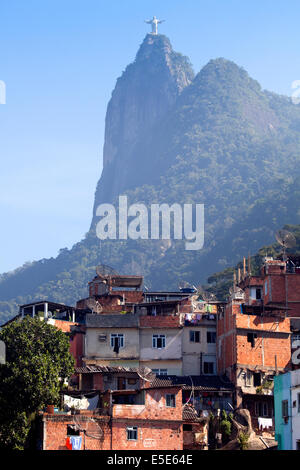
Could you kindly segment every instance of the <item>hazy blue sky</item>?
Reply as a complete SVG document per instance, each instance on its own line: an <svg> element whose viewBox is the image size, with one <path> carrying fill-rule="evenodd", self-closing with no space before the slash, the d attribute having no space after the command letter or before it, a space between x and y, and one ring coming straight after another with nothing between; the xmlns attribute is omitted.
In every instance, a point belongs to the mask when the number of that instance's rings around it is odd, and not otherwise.
<svg viewBox="0 0 300 470"><path fill-rule="evenodd" d="M58 0L0 0L0 79L6 83L7 90L6 105L0 105L0 146L1 168L0 205L1 223L0 244L0 273L17 267L26 261L55 256L60 248L67 247L80 240L89 228L95 187L101 173L104 126L106 107L117 78L133 59L149 28L143 21L155 15L167 21L160 26L160 31L169 37L175 50L189 56L197 73L211 58L225 57L244 67L265 88L282 94L291 95L291 82L300 79L300 0Z"/></svg>

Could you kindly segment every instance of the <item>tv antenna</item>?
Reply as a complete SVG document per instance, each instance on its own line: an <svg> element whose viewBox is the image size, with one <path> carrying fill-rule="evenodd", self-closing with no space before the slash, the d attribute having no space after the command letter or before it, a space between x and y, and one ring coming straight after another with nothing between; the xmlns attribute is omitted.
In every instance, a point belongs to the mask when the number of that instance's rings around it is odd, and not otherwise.
<svg viewBox="0 0 300 470"><path fill-rule="evenodd" d="M111 276L117 276L118 274L113 268L107 265L106 265L103 264L96 267L96 272L99 277L104 278Z"/></svg>
<svg viewBox="0 0 300 470"><path fill-rule="evenodd" d="M286 249L291 248L293 248L296 244L296 239L294 235L290 232L286 230L282 229L276 232L275 236L277 241L283 248L283 260L287 260L286 253Z"/></svg>

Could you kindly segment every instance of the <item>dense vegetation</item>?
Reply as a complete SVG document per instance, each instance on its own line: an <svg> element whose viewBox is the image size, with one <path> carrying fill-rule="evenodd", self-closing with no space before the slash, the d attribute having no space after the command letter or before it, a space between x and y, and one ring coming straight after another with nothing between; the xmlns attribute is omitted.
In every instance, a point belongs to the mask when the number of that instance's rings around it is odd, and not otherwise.
<svg viewBox="0 0 300 470"><path fill-rule="evenodd" d="M209 276L207 283L203 288L208 292L210 292L215 295L218 300L226 300L229 293L229 289L233 284L234 271L236 275L239 267L242 273L243 265L243 261L241 260L236 266L227 268L222 271ZM263 262L264 257L268 256L276 258L282 254L282 248L277 242L271 245L262 247L254 256L250 256L251 270L251 275L259 275ZM287 225L284 228L294 234L297 244L293 249L287 250L288 255L290 253L300 255L300 225L295 226ZM248 257L246 261L248 264Z"/></svg>
<svg viewBox="0 0 300 470"><path fill-rule="evenodd" d="M100 241L95 234L95 219L87 236L70 250L63 249L55 259L43 260L24 266L14 272L2 275L0 279L0 319L4 320L16 313L17 305L34 299L47 298L69 304L87 295L87 283L93 277L96 265L102 263L110 265L123 274L144 274L147 288L175 290L180 282L187 281L193 284L204 283L210 275L209 283L221 297L225 294L224 282L233 274L229 268L240 261L243 256L254 255L261 247L273 242L275 231L287 224L295 226L300 223L299 199L300 145L300 107L293 104L290 99L266 91L241 68L226 59L217 59L209 62L183 90L167 113L159 119L149 132L138 140L126 156L127 169L121 194L127 194L130 203L142 202L148 205L155 203L200 203L205 205L205 241L203 249L198 251L186 251L184 240L156 240ZM113 183L113 170L99 181L106 187ZM99 198L99 189L96 194L96 203L104 202ZM148 83L143 75L145 93Z"/></svg>

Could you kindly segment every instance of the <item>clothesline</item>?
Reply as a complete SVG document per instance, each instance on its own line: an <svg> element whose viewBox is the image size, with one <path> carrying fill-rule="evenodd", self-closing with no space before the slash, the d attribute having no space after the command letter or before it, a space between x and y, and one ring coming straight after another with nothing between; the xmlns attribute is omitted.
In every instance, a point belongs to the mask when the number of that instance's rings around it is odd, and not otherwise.
<svg viewBox="0 0 300 470"><path fill-rule="evenodd" d="M203 319L215 320L216 319L216 315L212 314L191 313L187 313L185 314L184 314L183 318L186 323L196 324Z"/></svg>
<svg viewBox="0 0 300 470"><path fill-rule="evenodd" d="M259 417L258 419L258 423L259 429L270 428L272 428L273 424L273 422L272 418L265 418Z"/></svg>

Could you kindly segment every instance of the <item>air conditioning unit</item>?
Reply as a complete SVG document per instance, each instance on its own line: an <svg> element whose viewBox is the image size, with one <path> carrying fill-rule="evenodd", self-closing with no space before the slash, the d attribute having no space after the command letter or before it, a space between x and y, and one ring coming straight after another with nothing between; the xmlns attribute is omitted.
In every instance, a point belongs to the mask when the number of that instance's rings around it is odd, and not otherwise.
<svg viewBox="0 0 300 470"><path fill-rule="evenodd" d="M102 334L98 336L99 343L100 342L106 342L107 340L107 335Z"/></svg>

